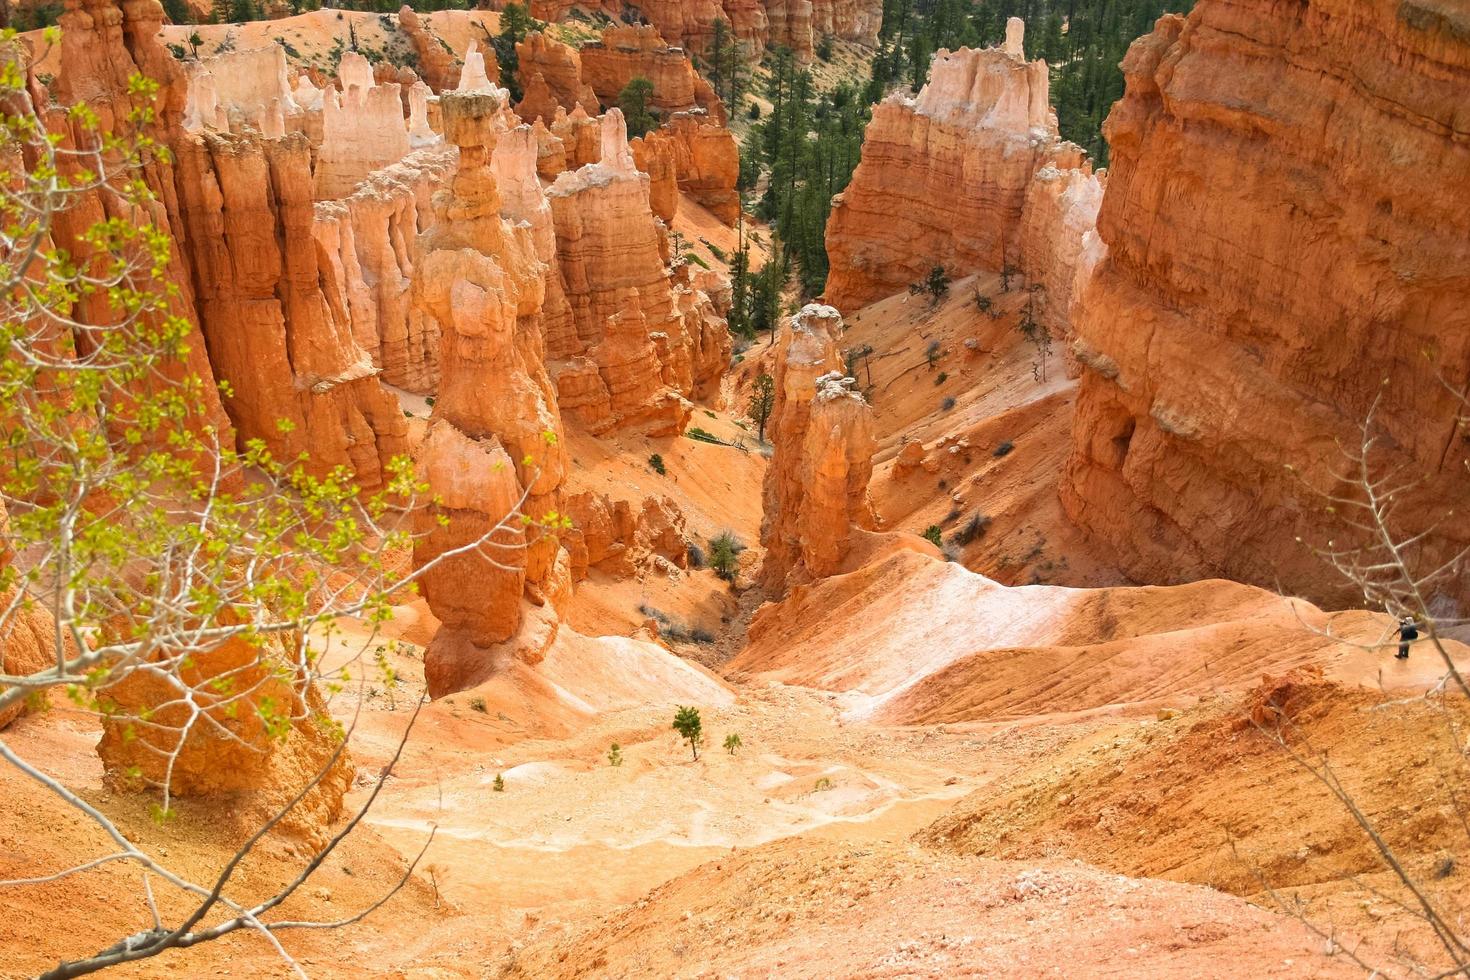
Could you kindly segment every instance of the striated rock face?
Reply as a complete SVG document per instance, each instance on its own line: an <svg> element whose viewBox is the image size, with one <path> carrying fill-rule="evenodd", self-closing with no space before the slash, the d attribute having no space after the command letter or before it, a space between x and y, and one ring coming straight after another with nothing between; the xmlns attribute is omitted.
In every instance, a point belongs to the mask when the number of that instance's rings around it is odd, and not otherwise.
<svg viewBox="0 0 1470 980"><path fill-rule="evenodd" d="M767 46L785 45L809 61L820 35L827 34L869 45L876 44L883 8L883 0L641 0L636 4L618 0L572 2L568 0L531 0L531 12L538 20L562 20L573 8L598 9L615 19L630 11L646 19L670 42L702 54L713 37L713 24L719 19L731 25L734 34L761 54Z"/></svg>
<svg viewBox="0 0 1470 980"><path fill-rule="evenodd" d="M1464 200L1470 181L1470 40L1443 9L1427 3L1200 1L1187 19L1169 16L1133 45L1124 63L1128 90L1106 123L1114 161L1097 223L1106 252L1078 303L1076 353L1083 371L1062 500L1073 519L1110 544L1127 572L1146 582L1223 575L1332 600L1354 598L1296 540L1343 539L1346 527L1303 490L1303 482L1327 489L1343 463L1335 441L1358 445L1357 428L1376 400L1382 466L1428 482L1400 496L1396 517L1406 535L1469 503L1463 469L1467 448L1455 421L1470 380L1470 215ZM1458 519L1441 523L1424 545L1425 569L1470 542L1470 525ZM1462 601L1470 592L1464 579L1443 589Z"/></svg>
<svg viewBox="0 0 1470 980"><path fill-rule="evenodd" d="M425 26L415 11L405 3L398 12L398 28L407 36L417 57L417 70L424 81L436 94L454 88L458 81L459 72L456 58Z"/></svg>
<svg viewBox="0 0 1470 980"><path fill-rule="evenodd" d="M740 201L737 187L739 172L739 147L732 133L702 112L674 114L662 128L646 137L648 142L666 144L677 178L678 188L709 210L724 223L734 226L739 218Z"/></svg>
<svg viewBox="0 0 1470 980"><path fill-rule="evenodd" d="M569 111L579 106L592 113L599 109L596 92L583 79L583 62L577 50L538 31L530 34L516 46L519 74L526 96L516 108L517 115L528 124L540 118L548 122L555 118L557 106Z"/></svg>
<svg viewBox="0 0 1470 980"><path fill-rule="evenodd" d="M413 304L439 328L441 372L433 423L418 456L420 469L439 502L420 511L415 523L426 536L415 544L415 561L421 566L433 564L423 579L424 595L443 625L424 654L430 693L437 697L471 685L491 668L491 647L515 637L522 624L523 591L536 604L544 606L558 574L569 578L566 556L555 539L523 525L517 513L537 518L554 510L567 465L555 392L545 370L539 320L546 294L546 274L530 223L511 224L501 217L502 202L489 159L502 102L500 95L454 93L443 97L445 137L459 147L459 164L451 185L434 196L435 222L422 237ZM480 539L504 520L486 552L451 553ZM523 149L527 170L534 159L528 139ZM545 645L521 653L534 658Z"/></svg>
<svg viewBox="0 0 1470 980"><path fill-rule="evenodd" d="M841 309L852 311L922 280L934 266L943 265L952 277L1011 266L1048 289L1046 308L1063 334L1081 242L1101 197L1101 185L1079 147L1061 140L1048 101L1048 75L1044 61L1026 62L1021 54L1021 22L1013 17L1006 46L985 50L941 51L934 60L930 80L915 100L894 95L876 108L865 137L862 160L849 187L839 196L826 233L832 267L826 298Z"/></svg>
<svg viewBox="0 0 1470 980"><path fill-rule="evenodd" d="M433 394L439 375L439 337L436 324L413 307L410 294L418 256L418 235L433 218L429 202L433 192L454 172L455 156L451 149L441 146L412 153L402 161L372 175L346 198L316 203L312 231L320 258L322 290L334 320L350 323L352 338L366 352L386 383L418 394Z"/></svg>
<svg viewBox="0 0 1470 980"><path fill-rule="evenodd" d="M628 500L611 500L606 495L583 492L568 498L564 507L576 528L567 536L573 576L577 581L586 578L590 568L620 578L631 575L653 558L660 557L677 567L688 567L685 518L671 497L646 497L637 511Z"/></svg>
<svg viewBox="0 0 1470 980"><path fill-rule="evenodd" d="M61 66L52 88L58 106L86 103L97 116L100 130L122 138L137 131L130 119L133 112L149 107L157 111L153 121L141 134L169 146L183 137L182 124L187 101L187 84L181 68L156 39L162 22L162 8L150 0L68 0L62 17ZM111 218L135 222L145 219L171 235L170 279L178 289L170 310L196 324L193 262L184 247L183 210L173 162L152 153L137 173L156 198L140 216L113 195L99 193L55 216L52 226L52 242L79 260L91 253L82 236L98 222ZM197 407L197 421L215 428L226 441L232 437L231 426L215 388L204 342L195 329L190 331L189 353L183 363L163 368L175 377L190 375L203 380L202 404ZM71 313L79 322L95 324L109 323L115 317L105 293L82 298ZM134 96L129 79L140 74L159 84L157 101ZM57 113L52 121L55 131L69 134L75 146L77 131Z"/></svg>
<svg viewBox="0 0 1470 980"><path fill-rule="evenodd" d="M652 434L681 432L690 414L689 397L717 392L729 357L729 333L710 296L715 284L696 284L686 269L666 267L667 235L652 211L649 175L636 169L621 113L615 108L602 117L600 162L560 176L548 192L555 226L557 257L571 314L569 330L547 331L548 348L563 410L597 433L619 426L637 426Z"/></svg>
<svg viewBox="0 0 1470 980"><path fill-rule="evenodd" d="M877 445L871 408L843 374L839 346L842 323L839 312L829 306L809 305L789 320L778 339L776 354L776 403L768 426L774 451L764 484L762 542L768 551L759 577L770 594L783 594L788 585L833 574L846 555L852 528L872 529L875 519L866 493Z"/></svg>
<svg viewBox="0 0 1470 980"><path fill-rule="evenodd" d="M562 149L563 170L574 170L601 161L602 140L601 125L597 117L590 115L579 106L569 113L559 110L550 125L551 134L560 141Z"/></svg>
<svg viewBox="0 0 1470 980"><path fill-rule="evenodd" d="M656 27L615 24L604 29L600 42L586 45L581 50L582 75L604 105L616 105L620 94L629 82L638 77L646 78L654 85L648 107L661 114L685 111L701 108L718 113L723 112L712 90L697 74L689 58L682 49L668 45Z"/></svg>
<svg viewBox="0 0 1470 980"><path fill-rule="evenodd" d="M650 177L650 202L653 213L667 225L671 225L677 213L680 196L680 184L674 142L658 130L643 138L630 140L630 146L637 169Z"/></svg>
<svg viewBox="0 0 1470 980"><path fill-rule="evenodd" d="M323 135L314 172L315 192L318 200L334 199L348 194L370 174L403 159L411 150L399 83L374 84L366 59L350 51L342 59L343 94L339 95L334 88L326 91L323 104Z"/></svg>
<svg viewBox="0 0 1470 980"><path fill-rule="evenodd" d="M210 131L176 147L183 218L180 226L194 260L199 318L215 378L228 379L232 392L225 404L242 439L262 438L282 459L306 453L314 473L346 465L366 488L380 486L387 461L407 452L406 425L396 400L383 388L370 354L356 341L351 317L339 297L346 286L317 244L308 139L299 132L273 140ZM290 421L291 431L282 432L277 422Z"/></svg>

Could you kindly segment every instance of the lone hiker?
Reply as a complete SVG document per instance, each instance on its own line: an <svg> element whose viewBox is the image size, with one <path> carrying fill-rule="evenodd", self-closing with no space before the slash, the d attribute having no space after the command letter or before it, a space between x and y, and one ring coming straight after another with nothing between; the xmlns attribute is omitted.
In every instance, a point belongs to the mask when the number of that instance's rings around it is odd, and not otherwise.
<svg viewBox="0 0 1470 980"><path fill-rule="evenodd" d="M1399 644L1396 659L1404 660L1408 659L1411 643L1420 637L1416 621L1410 616L1405 616L1399 622Z"/></svg>

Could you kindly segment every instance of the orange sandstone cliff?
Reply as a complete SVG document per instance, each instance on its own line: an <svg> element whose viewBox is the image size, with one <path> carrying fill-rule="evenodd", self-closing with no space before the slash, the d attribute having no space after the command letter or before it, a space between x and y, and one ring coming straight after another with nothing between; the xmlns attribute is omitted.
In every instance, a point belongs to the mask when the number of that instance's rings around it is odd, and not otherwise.
<svg viewBox="0 0 1470 980"><path fill-rule="evenodd" d="M938 53L928 83L915 99L896 94L876 107L865 137L862 159L847 190L839 196L826 233L832 269L826 299L848 313L923 280L934 266L943 266L952 277L1010 267L1047 286L1047 308L1064 334L1074 278L1082 271L1083 236L1091 228L1103 187L1079 147L1061 140L1049 102L1047 65L1022 56L1022 22L1012 17L1005 44L1001 48Z"/></svg>
<svg viewBox="0 0 1470 980"><path fill-rule="evenodd" d="M1376 403L1377 463L1417 483L1395 501L1399 534L1405 537L1438 522L1415 561L1425 572L1470 542L1470 525L1457 517L1470 502L1465 476L1464 395L1470 385L1470 148L1470 41L1463 18L1434 3L1201 1L1188 18L1168 16L1132 47L1124 63L1128 89L1105 126L1114 160L1097 223L1107 253L1078 303L1074 352L1084 367L1062 500L1072 518L1114 549L1123 568L1140 580L1163 582L1222 575L1328 599L1357 599L1302 545L1343 538L1349 528L1306 487L1346 490L1332 478L1345 464L1337 442L1357 446L1360 426ZM1470 595L1470 581L1463 577L1438 585L1445 599Z"/></svg>
<svg viewBox="0 0 1470 980"><path fill-rule="evenodd" d="M841 315L831 307L808 305L784 324L775 355L775 404L769 425L774 452L764 481L762 543L767 551L760 575L762 584L773 597L783 593L787 585L834 574L846 555L852 528L872 529L875 521L867 493L876 441L871 407L843 373L838 349L842 327Z"/></svg>

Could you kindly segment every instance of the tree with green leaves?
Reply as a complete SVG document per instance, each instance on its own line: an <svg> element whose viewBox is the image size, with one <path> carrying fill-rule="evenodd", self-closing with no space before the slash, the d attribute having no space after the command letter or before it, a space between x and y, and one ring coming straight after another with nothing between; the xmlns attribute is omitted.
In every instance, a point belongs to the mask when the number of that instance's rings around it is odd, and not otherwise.
<svg viewBox="0 0 1470 980"><path fill-rule="evenodd" d="M659 122L649 109L649 103L654 94L654 84L647 78L640 75L630 80L620 93L618 99L618 105L622 112L626 123L629 138L640 138L659 126Z"/></svg>
<svg viewBox="0 0 1470 980"><path fill-rule="evenodd" d="M775 402L775 383L771 375L763 372L753 381L752 392L746 409L748 417L758 425L758 440L763 443L767 424L773 411Z"/></svg>
<svg viewBox="0 0 1470 980"><path fill-rule="evenodd" d="M134 748L116 778L149 794L156 820L173 817L185 772L209 771L224 742L267 755L291 743L307 767L280 788L287 795L213 871L181 862L147 844L132 821L112 819L112 808L68 789L22 742L0 737L0 758L98 833L102 851L39 879L0 880L0 888L24 901L25 887L60 881L107 863L131 868L141 891L126 899L155 908L150 926L54 968L46 976L75 977L193 947L245 930L261 934L294 966L278 938L294 930L335 926L282 915L279 907L299 892L366 815L399 760L395 753L362 800L286 881L262 894L258 883L243 889L236 872L265 838L341 767L353 732L328 713L335 698L366 695L365 680L392 686L395 675L369 635L360 665L328 666L320 651L341 639L343 618L373 625L390 619L395 597L452 556L486 554L522 525L519 503L474 542L410 571L398 559L416 540L401 516L429 501L410 459L393 460L383 489L365 494L345 469L312 468L310 459L279 460L257 439L239 446L210 413L213 380L193 373L189 353L198 339L169 268L174 248L148 183L167 150L158 143L157 83L131 78L126 110L104 129L92 107L38 107L13 31L0 38L0 126L15 155L0 206L0 428L7 434L0 460L0 634L9 654L0 670L0 718L59 694L99 722L106 742ZM10 643L40 635L39 659L14 659ZM376 909L412 877L417 857L382 898L356 917ZM160 885L183 899L154 905L151 889Z"/></svg>
<svg viewBox="0 0 1470 980"><path fill-rule="evenodd" d="M513 102L519 102L523 97L518 72L519 64L516 46L530 34L547 26L533 18L525 4L513 2L506 5L500 16L500 31L491 41L500 69L500 85L509 91Z"/></svg>
<svg viewBox="0 0 1470 980"><path fill-rule="evenodd" d="M679 706L671 726L691 748L694 761L698 760L699 745L702 741L702 723L699 710L693 707Z"/></svg>
<svg viewBox="0 0 1470 980"><path fill-rule="evenodd" d="M733 756L743 745L741 737L738 733L729 733L722 744L728 754Z"/></svg>

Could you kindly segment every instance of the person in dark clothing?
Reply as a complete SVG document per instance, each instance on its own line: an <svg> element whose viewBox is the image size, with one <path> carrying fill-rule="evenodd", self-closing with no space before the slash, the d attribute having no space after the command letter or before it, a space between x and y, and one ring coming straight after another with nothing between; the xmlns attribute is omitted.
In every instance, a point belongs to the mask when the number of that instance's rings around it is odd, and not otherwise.
<svg viewBox="0 0 1470 980"><path fill-rule="evenodd" d="M1416 621L1411 617L1405 617L1400 620L1399 629L1399 646L1396 659L1407 660L1412 642L1418 639L1419 633Z"/></svg>

